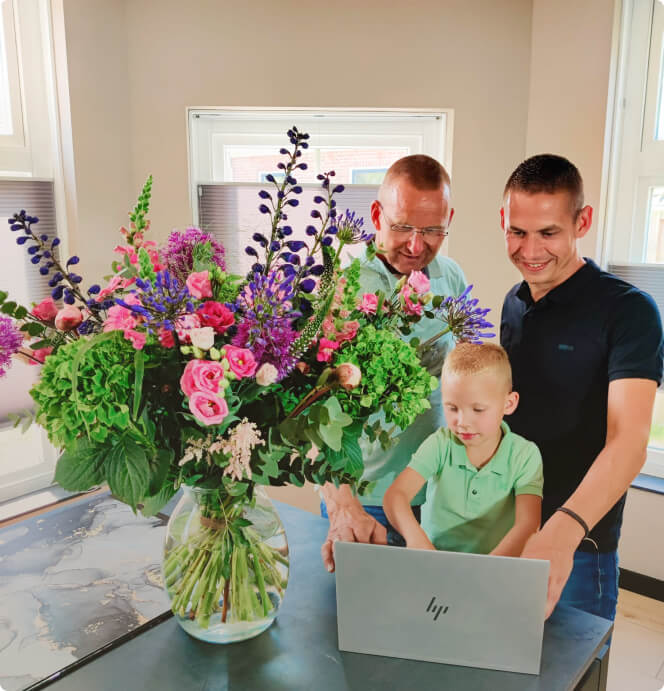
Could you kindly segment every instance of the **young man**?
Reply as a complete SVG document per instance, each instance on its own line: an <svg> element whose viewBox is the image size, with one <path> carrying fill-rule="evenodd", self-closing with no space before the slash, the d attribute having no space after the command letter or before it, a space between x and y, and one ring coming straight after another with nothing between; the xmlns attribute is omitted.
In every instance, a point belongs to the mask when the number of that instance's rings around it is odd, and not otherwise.
<svg viewBox="0 0 664 691"><path fill-rule="evenodd" d="M501 320L501 341L511 360L515 388L520 392L521 404L509 420L512 430L535 442L542 453L544 468L543 528L528 541L522 556L551 560L547 617L559 601L613 620L618 592L617 548L626 492L645 460L656 387L662 378L662 328L659 313L652 298L631 285L601 270L592 260L581 258L576 243L590 230L593 208L584 204L582 178L574 165L562 157L547 154L532 157L519 165L507 181L501 215L508 255L525 279L506 295Z"/></svg>
<svg viewBox="0 0 664 691"><path fill-rule="evenodd" d="M373 259L363 258L360 279L362 292L373 292L380 290L389 295L402 275L408 275L414 270L424 271L430 280L432 293L446 295L459 295L466 287L465 277L459 266L449 258L438 255L453 215L450 203L450 179L443 166L434 159L423 155L414 155L400 159L390 167L371 207L371 218L376 230L375 241L380 253ZM372 493L359 497L354 496L347 485L338 489L329 483L323 487L323 496L330 523L328 535L321 551L324 564L329 571L334 571L333 542L339 540L386 544L388 522L382 508L383 494L397 475L404 469L411 456L427 436L444 424L439 389L431 397L432 406L399 436L399 441L387 451L382 450L379 443L363 443L364 479L375 483ZM429 353L425 365L432 374L439 376L445 355L454 345L452 337L448 334L439 340ZM414 327L408 338L417 337L423 342L440 330L440 322L423 317ZM424 502L423 490L412 501L417 508Z"/></svg>

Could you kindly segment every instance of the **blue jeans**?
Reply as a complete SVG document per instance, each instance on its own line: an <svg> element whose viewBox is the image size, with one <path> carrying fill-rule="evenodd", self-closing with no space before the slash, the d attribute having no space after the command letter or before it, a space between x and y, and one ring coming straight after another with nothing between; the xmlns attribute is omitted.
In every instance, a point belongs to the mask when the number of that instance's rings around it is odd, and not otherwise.
<svg viewBox="0 0 664 691"><path fill-rule="evenodd" d="M564 588L559 603L572 606L587 612L613 621L615 617L618 594L618 579L619 575L617 551L602 553L576 551L574 557L574 566L569 579Z"/></svg>
<svg viewBox="0 0 664 691"><path fill-rule="evenodd" d="M383 510L382 506L363 506L363 509L378 522L387 528L387 544L391 546L395 546L406 547L405 539L399 534L389 522ZM325 503L321 500L320 511L323 518L329 518ZM412 506L413 514L420 523L420 506Z"/></svg>

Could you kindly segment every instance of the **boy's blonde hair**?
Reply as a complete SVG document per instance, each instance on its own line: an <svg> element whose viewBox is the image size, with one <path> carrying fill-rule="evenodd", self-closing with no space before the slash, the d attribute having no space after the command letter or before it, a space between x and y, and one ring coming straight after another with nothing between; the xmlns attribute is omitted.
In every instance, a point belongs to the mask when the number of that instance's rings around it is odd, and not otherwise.
<svg viewBox="0 0 664 691"><path fill-rule="evenodd" d="M449 374L465 375L476 374L491 369L496 375L504 379L508 392L512 391L512 375L510 363L506 352L500 345L489 343L480 344L460 343L446 357L442 370L442 380Z"/></svg>

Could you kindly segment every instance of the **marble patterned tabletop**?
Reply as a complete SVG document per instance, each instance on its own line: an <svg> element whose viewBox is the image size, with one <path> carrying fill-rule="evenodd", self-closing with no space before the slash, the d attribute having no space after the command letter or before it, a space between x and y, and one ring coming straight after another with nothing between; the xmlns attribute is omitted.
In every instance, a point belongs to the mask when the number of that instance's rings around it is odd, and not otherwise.
<svg viewBox="0 0 664 691"><path fill-rule="evenodd" d="M130 508L106 494L88 497L0 529L0 691L20 691L72 664L167 611L170 605L161 586L160 566L165 524L161 518L147 519L133 514Z"/></svg>

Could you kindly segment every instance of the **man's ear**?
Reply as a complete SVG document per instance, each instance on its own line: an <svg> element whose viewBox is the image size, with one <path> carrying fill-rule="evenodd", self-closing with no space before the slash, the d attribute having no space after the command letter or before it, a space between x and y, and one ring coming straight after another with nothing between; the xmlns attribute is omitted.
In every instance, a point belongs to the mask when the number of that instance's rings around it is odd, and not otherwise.
<svg viewBox="0 0 664 691"><path fill-rule="evenodd" d="M501 227L504 231L505 229L505 214L504 207L501 207L500 210Z"/></svg>
<svg viewBox="0 0 664 691"><path fill-rule="evenodd" d="M582 208L577 217L576 224L576 237L581 238L585 236L590 229L592 223L593 213L593 207L587 205Z"/></svg>
<svg viewBox="0 0 664 691"><path fill-rule="evenodd" d="M512 414L516 409L518 405L519 399L519 394L515 391L511 391L507 396L504 409L504 414L507 415Z"/></svg>
<svg viewBox="0 0 664 691"><path fill-rule="evenodd" d="M374 200L371 205L370 210L370 214L372 222L376 230L379 231L380 229L380 222L381 206L378 200Z"/></svg>
<svg viewBox="0 0 664 691"><path fill-rule="evenodd" d="M447 223L447 224L448 229L451 223L455 212L454 208L450 209L449 215Z"/></svg>

